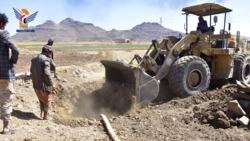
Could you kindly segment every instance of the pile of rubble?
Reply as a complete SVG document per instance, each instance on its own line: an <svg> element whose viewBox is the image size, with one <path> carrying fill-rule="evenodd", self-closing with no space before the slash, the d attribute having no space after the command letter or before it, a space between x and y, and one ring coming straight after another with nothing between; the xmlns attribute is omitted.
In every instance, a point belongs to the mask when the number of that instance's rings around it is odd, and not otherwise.
<svg viewBox="0 0 250 141"><path fill-rule="evenodd" d="M216 89L199 94L191 97L191 103L190 103L186 104L187 108L188 106L189 108L190 104L194 105L193 109L192 111L194 115L193 116L194 120L196 119L202 124L208 124L216 128L221 128L225 129L235 127L233 126L242 127L248 127L250 130L250 124L249 120L250 116L250 85L238 81L237 84L229 84L225 85L220 89ZM185 102L183 103L185 107ZM186 101L189 101L188 98Z"/></svg>
<svg viewBox="0 0 250 141"><path fill-rule="evenodd" d="M241 81L236 81L237 85L235 86L237 89L237 91L233 93L232 93L229 95L235 99L235 100L230 101L228 104L228 110L234 113L235 116L238 117L237 122L244 126L248 126L250 124L249 120L250 114L250 85L245 83Z"/></svg>

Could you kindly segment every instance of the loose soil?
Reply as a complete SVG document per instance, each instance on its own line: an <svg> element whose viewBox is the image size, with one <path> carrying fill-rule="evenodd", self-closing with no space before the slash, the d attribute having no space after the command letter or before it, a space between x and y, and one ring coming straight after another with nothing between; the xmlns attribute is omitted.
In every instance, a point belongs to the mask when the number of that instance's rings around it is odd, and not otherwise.
<svg viewBox="0 0 250 141"><path fill-rule="evenodd" d="M225 89L213 87L213 89L195 96L185 98L181 98L174 96L167 86L168 82L164 80L161 83L160 92L157 98L145 107L141 109L134 108L134 103L135 99L127 96L126 94L131 92L121 87L116 87L118 84L105 84L105 69L99 61L102 59L122 60L126 62L130 61L135 53L142 55L146 50L136 50L110 51L55 51L55 61L59 78L53 78L57 87L53 94L53 100L48 114L55 119L52 121L45 121L40 119L39 103L32 86L32 82L28 76L23 79L17 79L15 83L16 96L13 107L11 125L19 129L15 134L5 135L0 135L0 140L104 140L110 140L100 118L99 114L105 114L109 119L111 124L120 140L132 140L136 141L141 140L154 141L158 140L175 141L189 140L210 141L218 140L223 141L250 141L250 132L249 127L242 126L236 121L238 117L231 113L227 109L227 104L231 99L230 94L237 90L233 88L225 88ZM21 47L20 59L15 67L17 73L24 72L29 72L30 64L30 59L41 52L28 50Z"/></svg>

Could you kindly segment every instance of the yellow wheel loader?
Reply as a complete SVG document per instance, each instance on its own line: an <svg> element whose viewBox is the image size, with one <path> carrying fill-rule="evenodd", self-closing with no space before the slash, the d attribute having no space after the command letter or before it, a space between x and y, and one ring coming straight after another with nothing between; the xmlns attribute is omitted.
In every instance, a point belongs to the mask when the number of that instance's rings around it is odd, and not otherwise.
<svg viewBox="0 0 250 141"><path fill-rule="evenodd" d="M240 80L248 83L250 80L250 55L244 53L246 46L246 37L240 35L239 30L236 35L230 34L231 23L228 24L228 31L226 31L226 17L227 13L232 11L231 9L216 3L206 3L183 8L182 10L186 16L186 35L183 37L178 37L170 36L166 38L161 42L154 40L143 57L135 54L133 58L128 64L123 62L107 60L101 60L101 63L105 66L106 72L106 82L113 82L118 84L131 90L136 99L136 103L138 107L142 107L157 97L159 90L159 84L161 79L167 79L171 90L177 95L183 97L191 96L207 90L211 80L224 79L229 79L233 81ZM198 16L209 16L210 21L209 23L210 27L207 28L207 32L203 33L199 30L188 33L188 16L191 14ZM214 34L214 29L216 27L211 25L212 15L216 26L217 18L216 14L224 14L224 25L219 34Z"/></svg>

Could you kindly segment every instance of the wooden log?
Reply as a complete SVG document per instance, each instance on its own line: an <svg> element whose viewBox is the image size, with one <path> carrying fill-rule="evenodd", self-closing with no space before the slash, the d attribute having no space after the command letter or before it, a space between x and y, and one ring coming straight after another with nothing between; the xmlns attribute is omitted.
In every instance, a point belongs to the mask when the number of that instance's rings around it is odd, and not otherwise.
<svg viewBox="0 0 250 141"><path fill-rule="evenodd" d="M235 98L237 99L246 100L250 100L250 95L238 93L236 91L235 93L231 93L230 95Z"/></svg>
<svg viewBox="0 0 250 141"><path fill-rule="evenodd" d="M103 114L100 115L104 122L106 128L109 134L109 135L113 141L120 141L120 140L115 133L112 127L109 122L109 121L105 115Z"/></svg>

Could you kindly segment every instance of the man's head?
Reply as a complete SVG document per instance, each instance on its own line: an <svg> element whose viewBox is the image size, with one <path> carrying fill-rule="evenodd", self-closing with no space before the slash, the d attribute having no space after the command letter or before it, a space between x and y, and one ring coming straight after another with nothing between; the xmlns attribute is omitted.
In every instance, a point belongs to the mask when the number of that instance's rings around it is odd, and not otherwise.
<svg viewBox="0 0 250 141"><path fill-rule="evenodd" d="M50 38L48 41L47 45L48 45L52 46L54 41L54 40Z"/></svg>
<svg viewBox="0 0 250 141"><path fill-rule="evenodd" d="M0 14L0 29L4 30L6 25L8 22L8 17L4 14Z"/></svg>
<svg viewBox="0 0 250 141"><path fill-rule="evenodd" d="M42 54L43 54L48 57L51 58L51 56L53 52L52 46L48 45L44 45L42 49Z"/></svg>
<svg viewBox="0 0 250 141"><path fill-rule="evenodd" d="M199 22L204 21L203 17L201 16L199 16Z"/></svg>

